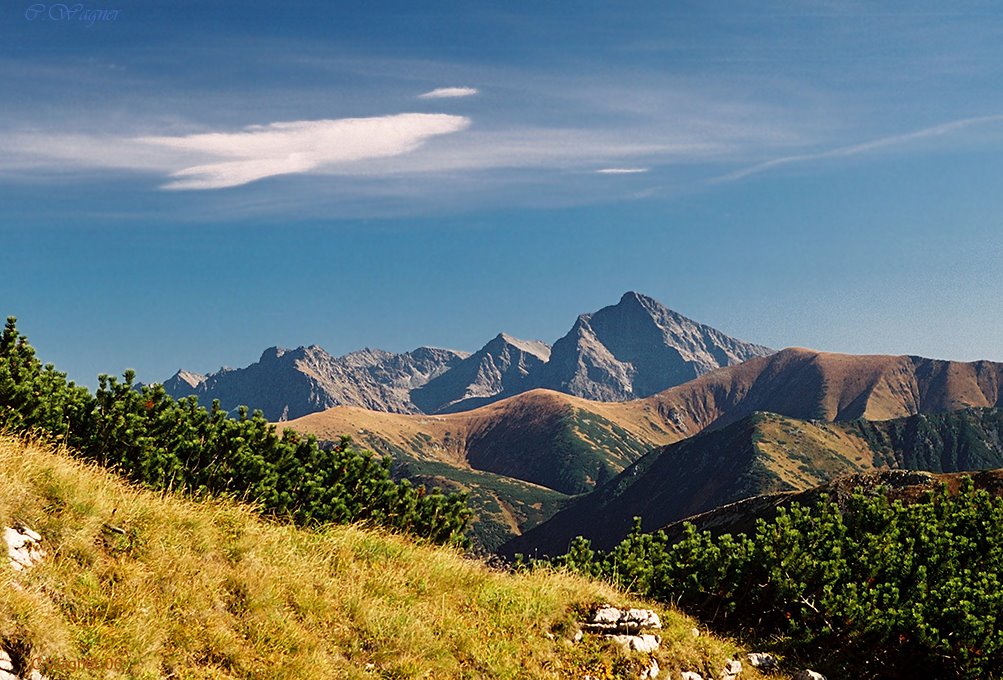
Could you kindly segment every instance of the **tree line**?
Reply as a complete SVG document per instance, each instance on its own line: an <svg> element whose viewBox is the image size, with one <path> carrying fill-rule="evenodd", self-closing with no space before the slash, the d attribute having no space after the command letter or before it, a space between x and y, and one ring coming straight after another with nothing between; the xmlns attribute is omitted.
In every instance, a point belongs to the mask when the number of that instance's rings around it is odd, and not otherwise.
<svg viewBox="0 0 1003 680"><path fill-rule="evenodd" d="M241 407L234 419L215 402L210 410L199 405L195 396L174 400L158 385L136 387L134 371L126 371L122 380L101 374L96 393L74 384L50 364L43 365L25 336L18 332L15 318L9 317L0 341L0 431L38 435L64 444L77 455L105 466L134 481L156 489L171 489L194 496L227 495L254 504L266 515L291 519L300 525L363 522L402 531L438 544L468 546L465 534L471 514L464 494L445 494L391 478L389 457L378 459L369 452L355 450L347 436L334 446L321 446L313 436L304 437L288 429L279 434L260 412Z"/></svg>

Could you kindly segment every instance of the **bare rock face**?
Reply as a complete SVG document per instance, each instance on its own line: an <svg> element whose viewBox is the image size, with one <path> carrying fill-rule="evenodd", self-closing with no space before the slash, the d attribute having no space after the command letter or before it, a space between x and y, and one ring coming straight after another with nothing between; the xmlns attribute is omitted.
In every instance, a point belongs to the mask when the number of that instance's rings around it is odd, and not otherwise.
<svg viewBox="0 0 1003 680"><path fill-rule="evenodd" d="M556 390L593 400L614 401L645 397L691 380L716 368L738 364L750 358L772 354L775 350L734 339L711 327L698 323L670 310L651 298L634 292L627 292L616 305L606 307L593 314L581 315L570 332L555 343L548 363L539 373L535 386Z"/></svg>
<svg viewBox="0 0 1003 680"><path fill-rule="evenodd" d="M275 347L265 350L258 362L242 369L224 369L206 376L180 371L163 385L173 398L195 395L203 406L209 407L217 398L225 410L232 411L242 405L261 410L270 421L284 421L340 405L357 406L373 410L402 413L419 413L410 399L410 392L457 364L468 355L456 351L424 347L401 355L374 349L366 349L335 358L317 345L291 350Z"/></svg>
<svg viewBox="0 0 1003 680"><path fill-rule="evenodd" d="M200 385L206 381L207 376L200 374L184 370L179 370L175 375L163 383L163 387L167 393L173 396L177 396L193 394L197 391Z"/></svg>
<svg viewBox="0 0 1003 680"><path fill-rule="evenodd" d="M541 341L526 341L501 333L474 354L464 359L445 372L411 392L411 400L424 413L446 413L468 410L496 400L499 396L518 393L527 389L529 377L550 359L550 346Z"/></svg>
<svg viewBox="0 0 1003 680"><path fill-rule="evenodd" d="M728 659L725 664L724 668L721 675L721 680L736 680L741 673L742 669L742 665L740 661L731 659Z"/></svg>
<svg viewBox="0 0 1003 680"><path fill-rule="evenodd" d="M662 627L659 616L651 610L635 609L620 609L607 605L597 609L587 620L581 623L582 630L591 633L603 634L636 635L644 629L658 629Z"/></svg>
<svg viewBox="0 0 1003 680"><path fill-rule="evenodd" d="M608 639L623 647L625 651L634 651L644 653L650 653L656 651L659 647L661 640L659 636L650 634L643 634L639 635L611 635L607 636Z"/></svg>
<svg viewBox="0 0 1003 680"><path fill-rule="evenodd" d="M18 675L14 660L11 655L6 650L0 649L0 680L48 680L37 668L29 668L20 670L21 675Z"/></svg>

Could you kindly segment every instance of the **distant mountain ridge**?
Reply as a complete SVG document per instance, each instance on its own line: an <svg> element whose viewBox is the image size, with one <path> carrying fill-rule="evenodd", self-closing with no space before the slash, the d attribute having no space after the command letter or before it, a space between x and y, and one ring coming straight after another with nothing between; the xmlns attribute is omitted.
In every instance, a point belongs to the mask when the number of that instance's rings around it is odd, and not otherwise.
<svg viewBox="0 0 1003 680"><path fill-rule="evenodd" d="M518 394L526 389L529 377L550 359L551 347L542 341L526 341L501 333L475 353L410 393L412 401L423 413L444 413L468 410L495 401L503 394Z"/></svg>
<svg viewBox="0 0 1003 680"><path fill-rule="evenodd" d="M227 411L242 405L261 410L269 420L284 421L336 406L346 405L397 413L419 413L410 400L410 392L467 358L467 353L452 350L422 347L408 353L398 354L375 349L365 349L335 358L317 345L290 350L274 347L266 349L258 362L242 369L225 368L207 376L181 371L164 383L165 390L176 399L194 394L207 407L216 398Z"/></svg>
<svg viewBox="0 0 1003 680"><path fill-rule="evenodd" d="M282 421L341 405L395 413L448 413L469 410L537 388L548 389L597 401L619 401L649 396L718 368L771 354L775 350L738 340L672 311L649 297L629 291L616 304L579 317L570 331L552 347L539 340L520 340L502 332L474 354L424 347L401 355L371 348L335 358L316 345L289 350L274 347L264 351L259 361L243 369L224 369L206 376L182 370L162 384L174 398L195 395L207 407L216 398L229 411L240 405L262 410L268 419Z"/></svg>

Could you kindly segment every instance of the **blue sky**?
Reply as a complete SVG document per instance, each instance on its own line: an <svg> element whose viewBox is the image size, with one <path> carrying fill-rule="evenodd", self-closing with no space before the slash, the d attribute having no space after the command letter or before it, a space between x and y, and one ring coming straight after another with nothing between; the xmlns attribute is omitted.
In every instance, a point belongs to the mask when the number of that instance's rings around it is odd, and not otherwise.
<svg viewBox="0 0 1003 680"><path fill-rule="evenodd" d="M942 358L1003 360L1003 189L1003 12L991 3L735 2L142 2L102 0L80 6L5 1L0 11L0 313L14 314L43 357L89 385L97 373L135 368L146 381L166 378L180 367L203 371L253 362L267 345L319 344L337 354L368 346L400 351L427 344L474 350L500 331L553 342L580 314L615 302L625 290L637 290L738 337L777 347L796 345L856 353L908 353Z"/></svg>

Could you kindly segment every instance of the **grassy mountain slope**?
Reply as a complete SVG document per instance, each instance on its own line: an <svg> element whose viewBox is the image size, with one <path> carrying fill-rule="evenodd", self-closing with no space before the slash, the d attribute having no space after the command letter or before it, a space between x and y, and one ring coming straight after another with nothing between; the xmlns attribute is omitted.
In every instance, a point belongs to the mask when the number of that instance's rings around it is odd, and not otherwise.
<svg viewBox="0 0 1003 680"><path fill-rule="evenodd" d="M777 413L796 418L835 421L859 419L882 420L905 417L919 413L947 412L967 407L1003 406L1003 364L984 361L963 363L904 356L834 354L799 348L789 348L767 357L755 358L738 365L716 370L687 383L642 400L607 405L606 413L615 423L629 422L637 432L662 431L678 440L698 433L709 427L721 427L760 411Z"/></svg>
<svg viewBox="0 0 1003 680"><path fill-rule="evenodd" d="M959 412L916 416L884 422L856 421L844 423L802 421L774 414L759 413L731 425L651 452L618 476L615 480L580 498L540 526L503 547L505 553L542 551L553 555L562 552L576 535L584 535L600 547L609 548L628 533L634 516L642 516L644 529L653 530L673 522L741 499L768 493L809 489L841 475L883 468L922 469L943 472L1003 467L1003 411L996 409L967 409Z"/></svg>
<svg viewBox="0 0 1003 680"><path fill-rule="evenodd" d="M0 516L4 522L20 521L40 532L47 555L42 564L19 574L5 569L0 591L0 642L20 664L50 659L49 678L235 678L496 677L501 678L636 677L641 658L629 659L607 644L590 639L574 646L559 639L562 628L579 608L602 602L643 605L602 584L554 572L512 575L493 571L452 551L420 546L402 537L355 527L333 526L315 532L264 522L252 510L227 501L193 502L132 487L105 471L35 445L0 436ZM693 670L709 675L739 650L711 636L691 637L692 619L661 609L666 627L657 660L668 671Z"/></svg>
<svg viewBox="0 0 1003 680"><path fill-rule="evenodd" d="M610 479L657 444L602 416L591 402L540 389L469 412L436 416L388 414L343 406L292 421L288 427L331 441L347 433L356 443L395 460L397 475L444 489L468 491L475 517L472 530L479 546L490 550L546 519L565 505L571 495L583 493Z"/></svg>
<svg viewBox="0 0 1003 680"><path fill-rule="evenodd" d="M629 420L623 424L614 421L605 415L608 406L545 390L536 390L467 412L434 416L390 414L349 407L339 407L291 421L285 425L300 432L316 435L320 440L335 440L342 435L350 435L357 443L382 454L432 461L504 475L550 488L565 494L582 493L623 469L654 445L676 440L664 431L638 432Z"/></svg>

